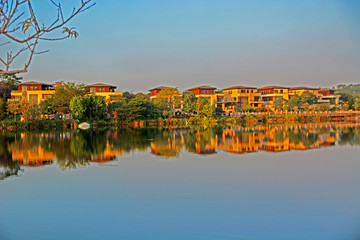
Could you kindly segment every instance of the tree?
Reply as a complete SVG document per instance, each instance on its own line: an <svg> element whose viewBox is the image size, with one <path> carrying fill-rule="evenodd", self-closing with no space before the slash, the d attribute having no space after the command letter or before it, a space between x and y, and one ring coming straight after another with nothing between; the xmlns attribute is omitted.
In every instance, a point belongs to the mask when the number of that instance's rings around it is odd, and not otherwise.
<svg viewBox="0 0 360 240"><path fill-rule="evenodd" d="M57 112L65 113L69 113L70 109L69 110L70 101L76 96L85 96L88 92L88 88L85 84L81 83L71 82L64 83L66 82L60 82L58 86L55 89L55 93L52 99L53 103L53 109Z"/></svg>
<svg viewBox="0 0 360 240"><path fill-rule="evenodd" d="M9 99L11 96L11 90L8 86L4 85L0 85L0 98L2 98Z"/></svg>
<svg viewBox="0 0 360 240"><path fill-rule="evenodd" d="M342 108L343 110L348 111L349 109L349 104L345 103L342 105Z"/></svg>
<svg viewBox="0 0 360 240"><path fill-rule="evenodd" d="M0 120L2 120L6 118L7 114L7 103L5 98L0 98Z"/></svg>
<svg viewBox="0 0 360 240"><path fill-rule="evenodd" d="M14 119L16 122L16 115L17 115L21 114L20 103L18 102L12 101L14 102L10 102L8 106L8 111L13 114L14 114Z"/></svg>
<svg viewBox="0 0 360 240"><path fill-rule="evenodd" d="M32 60L34 55L46 52L47 51L39 52L36 51L38 44L42 41L50 41L61 40L74 37L75 38L79 35L73 28L69 28L65 26L77 15L93 6L95 3L91 3L92 0L80 0L80 7L71 7L71 13L67 16L63 9L62 5L51 0L49 2L57 12L57 17L52 21L45 22L43 19L39 19L40 13L34 11L33 5L37 4L36 1L28 0L0 0L0 36L8 40L9 41L0 44L0 46L11 44L7 47L11 50L4 55L6 56L0 56L0 69L4 69L0 73L0 75L7 74L27 72L29 66ZM13 61L18 58L25 59L24 68L12 69ZM61 30L63 35L55 37L51 37L55 35Z"/></svg>
<svg viewBox="0 0 360 240"><path fill-rule="evenodd" d="M210 105L208 99L204 97L198 97L197 102L197 114L209 117L214 115L214 107Z"/></svg>
<svg viewBox="0 0 360 240"><path fill-rule="evenodd" d="M288 101L282 97L278 98L277 97L275 101L274 102L274 106L276 110L283 110Z"/></svg>
<svg viewBox="0 0 360 240"><path fill-rule="evenodd" d="M22 80L22 77L17 77L15 73L10 73L12 74L5 74L1 75L0 73L0 77L1 81L0 80L0 85L4 85L8 86L11 90L17 90L18 88L19 83L20 85L20 80Z"/></svg>
<svg viewBox="0 0 360 240"><path fill-rule="evenodd" d="M79 119L85 119L86 115L87 106L84 104L86 104L82 97L80 96L75 96L71 101L69 107L72 114L74 118Z"/></svg>
<svg viewBox="0 0 360 240"><path fill-rule="evenodd" d="M48 114L46 115L52 114L56 113L55 112L53 104L53 98L51 97L49 98L47 98L40 102L40 105L39 103L40 109L42 114Z"/></svg>
<svg viewBox="0 0 360 240"><path fill-rule="evenodd" d="M356 98L354 105L354 109L356 110L360 110L360 98Z"/></svg>
<svg viewBox="0 0 360 240"><path fill-rule="evenodd" d="M88 95L84 97L78 96L76 96L71 100L69 108L70 108L71 112L75 118L80 119L91 118L89 119L98 118L103 118L106 112L106 103L104 98L100 96L90 95Z"/></svg>
<svg viewBox="0 0 360 240"><path fill-rule="evenodd" d="M144 94L140 93L135 95L137 96L134 98L129 102L125 102L119 107L116 110L118 117L121 121L130 122L136 120L140 120L153 119L157 118L159 114L159 110L155 107L154 103L149 100Z"/></svg>
<svg viewBox="0 0 360 240"><path fill-rule="evenodd" d="M187 113L195 113L197 109L197 103L196 105L197 100L194 93L186 92L184 92L183 97L183 111Z"/></svg>
<svg viewBox="0 0 360 240"><path fill-rule="evenodd" d="M344 101L343 102L348 104L350 109L353 109L355 101L355 96L348 92L337 92L337 94L341 95L340 100Z"/></svg>
<svg viewBox="0 0 360 240"><path fill-rule="evenodd" d="M318 97L312 93L310 92L307 92L303 93L300 97L301 102L304 104L310 104L308 105L316 104L318 101Z"/></svg>
<svg viewBox="0 0 360 240"><path fill-rule="evenodd" d="M180 94L177 88L163 88L153 101L157 108L158 107L163 112L162 115L166 118L170 117L173 115L174 109L178 108L181 102Z"/></svg>
<svg viewBox="0 0 360 240"><path fill-rule="evenodd" d="M295 109L300 108L303 104L301 100L301 97L298 95L296 94L290 98L288 102L288 105L290 109Z"/></svg>

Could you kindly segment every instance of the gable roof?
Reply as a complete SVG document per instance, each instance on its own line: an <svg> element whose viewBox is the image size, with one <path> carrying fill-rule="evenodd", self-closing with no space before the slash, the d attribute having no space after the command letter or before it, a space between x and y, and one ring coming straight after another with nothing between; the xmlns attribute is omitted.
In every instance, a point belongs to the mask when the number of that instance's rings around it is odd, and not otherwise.
<svg viewBox="0 0 360 240"><path fill-rule="evenodd" d="M203 85L205 86L200 86L188 89L188 91L190 90L203 89L210 90L214 90L217 88L206 85Z"/></svg>
<svg viewBox="0 0 360 240"><path fill-rule="evenodd" d="M267 87L258 88L258 90L271 89L290 89L288 87L276 86L265 86Z"/></svg>
<svg viewBox="0 0 360 240"><path fill-rule="evenodd" d="M89 85L89 87L107 87L116 88L116 86L105 84L102 83L99 83L95 84Z"/></svg>
<svg viewBox="0 0 360 240"><path fill-rule="evenodd" d="M21 85L51 85L53 84L49 84L33 81L29 81L31 82L25 82L18 84Z"/></svg>
<svg viewBox="0 0 360 240"><path fill-rule="evenodd" d="M308 87L301 86L297 87L291 87L290 90L303 90L301 89L308 90L319 90L319 88L314 88Z"/></svg>
<svg viewBox="0 0 360 240"><path fill-rule="evenodd" d="M240 89L257 89L255 87L241 86L231 86L233 87L229 87L222 90Z"/></svg>

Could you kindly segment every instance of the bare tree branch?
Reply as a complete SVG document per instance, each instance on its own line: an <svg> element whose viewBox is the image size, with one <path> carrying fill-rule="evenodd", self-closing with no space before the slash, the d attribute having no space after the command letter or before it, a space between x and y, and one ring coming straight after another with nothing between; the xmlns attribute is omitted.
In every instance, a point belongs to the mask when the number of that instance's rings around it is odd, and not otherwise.
<svg viewBox="0 0 360 240"><path fill-rule="evenodd" d="M74 30L65 26L67 24L78 14L87 10L95 5L91 0L80 0L80 7L73 7L70 15L65 16L63 9L63 7L60 2L57 3L53 0L49 0L56 9L57 13L56 19L48 25L43 23L41 25L32 5L33 0L0 0L0 36L3 36L14 43L26 45L15 52L17 52L14 55L12 51L6 53L6 58L0 56L0 75L11 73L19 73L26 72L35 54L41 54L49 51L36 52L36 48L38 45L40 40L49 41L63 40L67 38L74 37L76 38L79 34ZM14 61L14 60L27 51L27 59L23 69L11 70L11 65ZM48 34L60 29L68 36L52 37L47 37ZM0 44L1 47L9 42Z"/></svg>

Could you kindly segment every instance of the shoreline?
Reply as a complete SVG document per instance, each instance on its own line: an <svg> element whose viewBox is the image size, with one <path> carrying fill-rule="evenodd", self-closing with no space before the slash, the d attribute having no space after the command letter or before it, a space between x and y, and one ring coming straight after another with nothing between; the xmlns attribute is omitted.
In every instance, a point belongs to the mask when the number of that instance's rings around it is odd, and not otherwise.
<svg viewBox="0 0 360 240"><path fill-rule="evenodd" d="M331 113L327 112L315 113L311 112L295 113L240 113L235 116L230 117L220 116L211 117L197 116L182 118L156 119L148 120L140 120L128 122L121 122L116 119L100 120L91 120L83 121L91 124L90 128L113 127L117 128L130 127L172 127L221 126L238 126L268 124L308 123L337 122L360 122L360 111L350 111L346 112ZM34 131L73 129L78 129L78 123L74 120L68 119L66 120L39 120L23 122L21 121L4 121L0 122L0 132L16 131L21 130L27 130Z"/></svg>

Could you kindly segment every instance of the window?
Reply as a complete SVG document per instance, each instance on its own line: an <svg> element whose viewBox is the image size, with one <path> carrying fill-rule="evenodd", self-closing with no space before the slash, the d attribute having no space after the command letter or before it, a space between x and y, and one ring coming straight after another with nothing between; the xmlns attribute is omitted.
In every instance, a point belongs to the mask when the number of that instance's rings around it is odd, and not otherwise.
<svg viewBox="0 0 360 240"><path fill-rule="evenodd" d="M245 90L241 90L241 93L245 93Z"/></svg>
<svg viewBox="0 0 360 240"><path fill-rule="evenodd" d="M247 93L249 93L249 90L247 90Z"/></svg>
<svg viewBox="0 0 360 240"><path fill-rule="evenodd" d="M105 92L105 88L103 88L103 92Z"/></svg>
<svg viewBox="0 0 360 240"><path fill-rule="evenodd" d="M33 90L33 87L30 87L30 90Z"/></svg>

